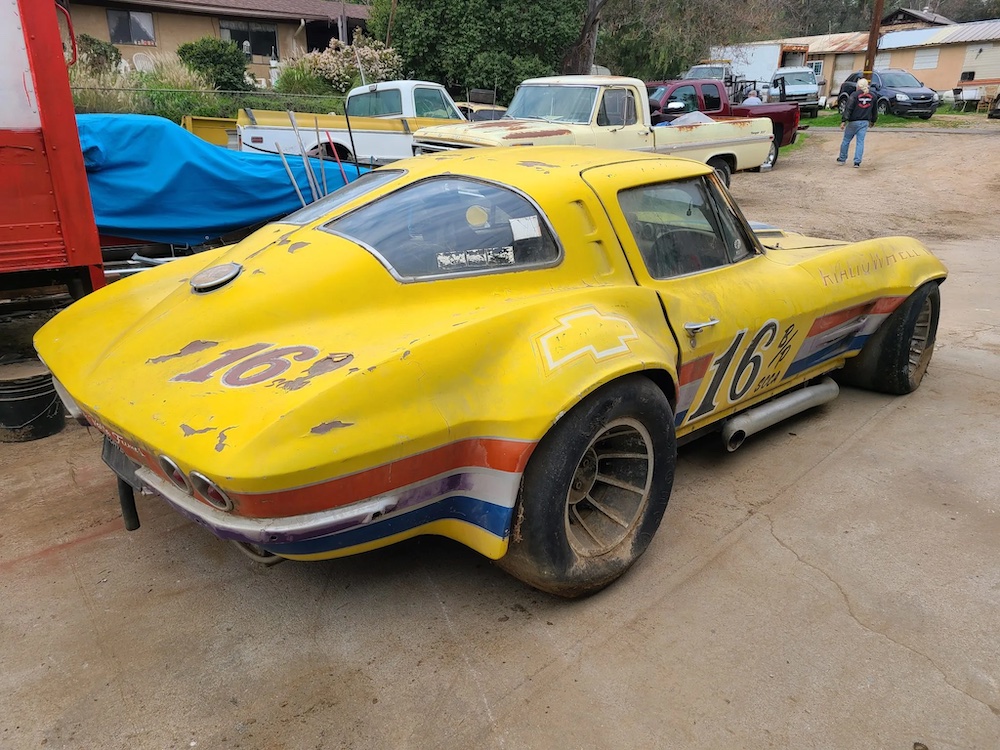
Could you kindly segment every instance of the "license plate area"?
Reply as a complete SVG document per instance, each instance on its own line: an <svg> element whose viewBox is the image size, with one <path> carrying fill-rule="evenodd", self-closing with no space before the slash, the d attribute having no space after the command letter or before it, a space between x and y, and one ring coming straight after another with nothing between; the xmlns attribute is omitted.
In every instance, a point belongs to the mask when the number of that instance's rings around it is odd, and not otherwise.
<svg viewBox="0 0 1000 750"><path fill-rule="evenodd" d="M105 437L103 442L102 453L102 460L116 475L137 490L142 490L142 482L136 477L136 472L140 467L120 450L112 441Z"/></svg>

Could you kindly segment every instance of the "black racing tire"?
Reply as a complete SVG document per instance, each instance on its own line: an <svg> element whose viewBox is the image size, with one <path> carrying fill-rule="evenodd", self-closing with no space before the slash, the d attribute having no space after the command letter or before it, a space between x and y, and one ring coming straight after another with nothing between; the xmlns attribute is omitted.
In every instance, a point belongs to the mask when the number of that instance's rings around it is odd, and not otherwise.
<svg viewBox="0 0 1000 750"><path fill-rule="evenodd" d="M878 116L883 116L889 114L890 110L889 103L887 99L881 99L877 102L876 109Z"/></svg>
<svg viewBox="0 0 1000 750"><path fill-rule="evenodd" d="M726 187L730 187L732 170L727 160L721 157L713 157L707 161L708 166L712 167Z"/></svg>
<svg viewBox="0 0 1000 750"><path fill-rule="evenodd" d="M644 552L660 524L670 496L676 460L676 444L672 410L663 392L647 377L635 373L612 382L587 396L549 430L532 454L522 478L508 551L497 564L516 578L536 588L568 599L596 593L620 577Z"/></svg>
<svg viewBox="0 0 1000 750"><path fill-rule="evenodd" d="M846 384L895 395L909 394L919 387L932 357L940 311L940 292L936 280L921 286L898 308L886 320L875 334L871 336L858 356L849 359L836 379Z"/></svg>

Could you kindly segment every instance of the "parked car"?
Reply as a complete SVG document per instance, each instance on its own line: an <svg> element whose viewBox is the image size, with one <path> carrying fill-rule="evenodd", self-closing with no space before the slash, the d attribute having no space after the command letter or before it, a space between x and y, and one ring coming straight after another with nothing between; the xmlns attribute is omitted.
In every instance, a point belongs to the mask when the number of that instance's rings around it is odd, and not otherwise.
<svg viewBox="0 0 1000 750"><path fill-rule="evenodd" d="M932 89L925 86L908 71L900 69L873 70L871 81L871 92L876 98L876 105L879 116L889 113L900 116L915 115L921 119L930 119L940 105L940 96ZM863 75L860 71L852 74L841 85L837 100L839 110L843 113L850 95L857 89L857 80Z"/></svg>
<svg viewBox="0 0 1000 750"><path fill-rule="evenodd" d="M473 102L460 101L455 104L468 121L479 122L497 120L503 117L507 108L499 105Z"/></svg>
<svg viewBox="0 0 1000 750"><path fill-rule="evenodd" d="M1000 93L999 91L992 101L987 115L988 119L1000 119Z"/></svg>
<svg viewBox="0 0 1000 750"><path fill-rule="evenodd" d="M678 442L719 431L729 451L771 424L836 397L839 385L828 377L899 395L917 389L932 356L945 268L918 240L899 237L847 243L764 229L757 237L711 166L654 154L565 146L465 149L413 158L373 171L325 199L260 230L236 245L174 261L90 294L45 324L34 340L69 408L105 434L104 458L118 475L123 514L136 523L134 489L151 492L219 537L238 542L259 558L323 559L361 552L427 533L453 538L492 559L529 585L564 596L589 594L613 582L643 553L661 522L671 491Z"/></svg>

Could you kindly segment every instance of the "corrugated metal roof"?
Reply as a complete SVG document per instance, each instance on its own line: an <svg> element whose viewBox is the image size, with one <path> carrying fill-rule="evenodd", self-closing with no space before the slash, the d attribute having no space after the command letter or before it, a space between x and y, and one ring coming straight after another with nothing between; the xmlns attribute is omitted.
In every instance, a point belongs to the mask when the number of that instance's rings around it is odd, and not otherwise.
<svg viewBox="0 0 1000 750"><path fill-rule="evenodd" d="M879 38L878 50L888 50L962 43L1000 41L1000 19L956 24L949 26L886 32ZM868 31L860 31L769 40L755 44L775 43L792 44L808 44L810 54L853 53L863 52L867 49Z"/></svg>

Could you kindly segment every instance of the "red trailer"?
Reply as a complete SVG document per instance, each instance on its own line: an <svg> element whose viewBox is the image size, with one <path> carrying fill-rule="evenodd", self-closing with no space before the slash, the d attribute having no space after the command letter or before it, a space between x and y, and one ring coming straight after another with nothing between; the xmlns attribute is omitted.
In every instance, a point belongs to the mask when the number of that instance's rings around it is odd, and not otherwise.
<svg viewBox="0 0 1000 750"><path fill-rule="evenodd" d="M73 63L77 54L68 11L53 0L6 0L0 3L0 148L0 292L56 285L65 286L75 298L104 285L101 252L88 189L69 85L66 54L71 52ZM70 28L65 51L57 17L62 12Z"/></svg>

